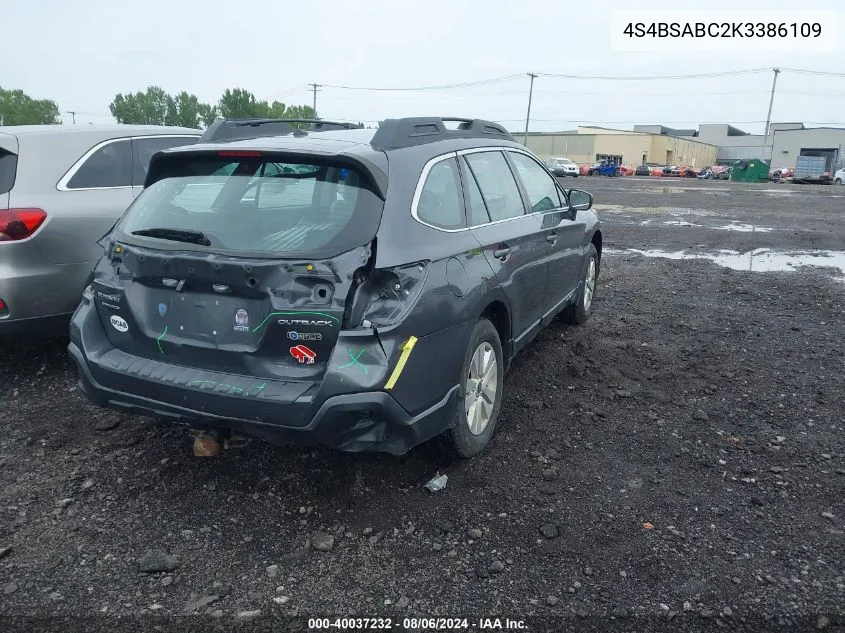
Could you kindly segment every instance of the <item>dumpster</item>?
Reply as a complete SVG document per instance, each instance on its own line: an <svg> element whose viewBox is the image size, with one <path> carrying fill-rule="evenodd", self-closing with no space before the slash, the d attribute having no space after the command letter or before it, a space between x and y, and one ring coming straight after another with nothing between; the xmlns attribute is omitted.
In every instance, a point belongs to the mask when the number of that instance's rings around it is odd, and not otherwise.
<svg viewBox="0 0 845 633"><path fill-rule="evenodd" d="M769 176L769 167L762 159L746 159L737 161L733 164L730 178L735 181L746 182L768 182Z"/></svg>

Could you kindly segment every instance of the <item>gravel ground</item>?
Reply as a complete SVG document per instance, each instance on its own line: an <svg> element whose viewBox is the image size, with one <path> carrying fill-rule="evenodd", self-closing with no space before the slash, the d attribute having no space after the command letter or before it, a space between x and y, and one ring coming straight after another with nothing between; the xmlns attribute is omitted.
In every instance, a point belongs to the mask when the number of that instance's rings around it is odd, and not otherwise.
<svg viewBox="0 0 845 633"><path fill-rule="evenodd" d="M467 462L448 462L427 445L402 458L250 444L212 459L194 459L185 433L90 406L79 392L62 341L0 341L0 550L0 630L307 630L303 616L387 617L398 627L406 616L466 617L468 628L479 631L482 617L523 620L528 631L841 630L845 627L845 379L845 286L840 270L815 266L782 273L733 270L704 259L647 258L626 249L679 251L836 249L845 244L845 188L635 179L583 178L565 183L593 190L605 227L605 256L593 318L581 328L552 324L516 361L507 379L500 431L486 452ZM432 495L421 486L438 471L449 476L447 488Z"/></svg>

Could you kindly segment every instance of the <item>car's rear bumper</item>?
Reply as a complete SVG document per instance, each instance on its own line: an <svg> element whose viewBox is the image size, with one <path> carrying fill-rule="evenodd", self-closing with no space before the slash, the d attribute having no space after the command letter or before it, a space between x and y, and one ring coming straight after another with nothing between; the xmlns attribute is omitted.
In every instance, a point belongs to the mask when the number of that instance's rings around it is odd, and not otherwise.
<svg viewBox="0 0 845 633"><path fill-rule="evenodd" d="M82 263L61 265L52 263L45 259L33 240L10 242L0 245L0 297L8 307L8 314L0 318L0 335L16 333L66 334L69 317L79 302L86 279L93 267L93 263Z"/></svg>
<svg viewBox="0 0 845 633"><path fill-rule="evenodd" d="M388 352L382 363L363 366L348 362L347 341L340 342L321 382L312 382L263 379L177 365L172 363L135 356L112 346L103 334L95 309L83 303L72 318L69 352L78 368L80 387L94 404L147 416L191 428L228 431L256 437L272 443L321 444L341 450L385 452L398 455L450 428L454 423L459 371L450 365L462 362L463 348L458 348L453 362L443 354L439 344L456 349L456 342L464 333L458 326L419 340L394 390L384 391L385 378L394 370L401 347L391 343L387 336L372 342L372 359L383 344ZM438 368L447 370L437 378L430 376L431 354L439 356ZM370 344L366 337L356 337L355 350L362 350ZM427 371L426 390L420 385Z"/></svg>

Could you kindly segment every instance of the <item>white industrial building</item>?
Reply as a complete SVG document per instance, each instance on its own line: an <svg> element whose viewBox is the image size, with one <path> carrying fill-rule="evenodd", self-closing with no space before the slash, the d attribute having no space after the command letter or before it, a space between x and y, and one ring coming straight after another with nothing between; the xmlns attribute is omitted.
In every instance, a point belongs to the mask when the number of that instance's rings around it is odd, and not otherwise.
<svg viewBox="0 0 845 633"><path fill-rule="evenodd" d="M770 163L771 168L791 168L795 166L797 157L801 155L832 156L834 164L840 168L845 162L845 129L828 127L808 128L802 123L770 123L768 135L750 134L728 124L701 124L697 130L684 129L680 130L658 125L636 125L634 131L678 137L691 137L701 142L717 146L716 164L728 165L738 160L760 158Z"/></svg>

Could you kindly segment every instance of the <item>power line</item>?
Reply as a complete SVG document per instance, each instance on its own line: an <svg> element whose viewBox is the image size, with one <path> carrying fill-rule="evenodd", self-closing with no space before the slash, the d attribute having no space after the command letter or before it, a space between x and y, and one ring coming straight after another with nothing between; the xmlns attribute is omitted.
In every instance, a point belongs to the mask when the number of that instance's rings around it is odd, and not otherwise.
<svg viewBox="0 0 845 633"><path fill-rule="evenodd" d="M423 91L445 89L450 89L497 83L513 80L525 76L522 74L514 74L510 75L480 80L463 82L459 83L413 87L370 87L324 84L321 86L329 88L351 90L374 91Z"/></svg>
<svg viewBox="0 0 845 633"><path fill-rule="evenodd" d="M820 76L841 77L845 77L845 73L840 72L818 71L803 69L781 68L780 70L783 72L789 72L799 74L813 75Z"/></svg>
<svg viewBox="0 0 845 633"><path fill-rule="evenodd" d="M538 73L540 77L575 79L580 80L603 80L626 81L659 80L669 80L688 79L709 78L755 74L771 71L769 67L741 70L679 75L627 76L594 76L551 73Z"/></svg>

